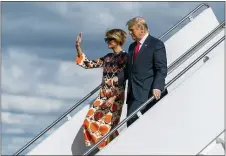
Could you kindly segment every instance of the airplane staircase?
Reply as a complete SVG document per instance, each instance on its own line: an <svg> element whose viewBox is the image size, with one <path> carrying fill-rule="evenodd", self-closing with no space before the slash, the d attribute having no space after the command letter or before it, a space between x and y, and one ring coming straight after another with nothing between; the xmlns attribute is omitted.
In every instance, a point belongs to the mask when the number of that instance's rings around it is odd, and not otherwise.
<svg viewBox="0 0 226 156"><path fill-rule="evenodd" d="M101 140L96 144L90 148L85 147L83 139L82 128L81 126L90 105L86 105L72 116L70 114L84 104L86 100L96 93L100 89L100 85L82 99L45 129L14 154L15 155L21 154L27 150L26 155L90 155L100 143L117 129L120 131L120 135L102 150L95 154L99 155L120 154L126 155L143 154L184 154L201 155L224 154L225 148L225 141L223 136L225 132L224 125L224 91L223 87L224 77L224 42L225 38L224 34L225 22L219 23L209 5L205 3L202 3L189 13L176 24L163 34L159 39L164 39L188 20L190 21L187 23L168 39L164 42L166 47L168 63L168 74L166 79L168 94L148 111L142 116L140 110L146 106L154 98L152 97L128 117L125 117L127 104L124 104L121 122L114 128ZM52 128L65 118L69 119L46 138L30 150L32 145ZM139 114L139 119L126 129L126 122L136 114ZM202 12L195 16L198 11Z"/></svg>

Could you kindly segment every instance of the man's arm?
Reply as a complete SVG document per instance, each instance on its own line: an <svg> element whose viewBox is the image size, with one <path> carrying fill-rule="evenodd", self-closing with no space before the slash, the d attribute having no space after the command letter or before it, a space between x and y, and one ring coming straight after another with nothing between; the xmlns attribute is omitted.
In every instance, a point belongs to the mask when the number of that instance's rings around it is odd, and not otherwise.
<svg viewBox="0 0 226 156"><path fill-rule="evenodd" d="M167 63L166 52L164 44L162 41L158 41L160 42L157 42L156 47L154 53L154 64L156 72L156 73L153 85L153 89L158 89L162 91L164 90L165 84L165 79L167 75Z"/></svg>

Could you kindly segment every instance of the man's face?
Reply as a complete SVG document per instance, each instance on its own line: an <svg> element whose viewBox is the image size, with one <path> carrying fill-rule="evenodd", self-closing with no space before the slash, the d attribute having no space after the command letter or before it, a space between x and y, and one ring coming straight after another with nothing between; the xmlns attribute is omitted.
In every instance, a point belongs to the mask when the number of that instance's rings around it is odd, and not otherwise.
<svg viewBox="0 0 226 156"><path fill-rule="evenodd" d="M127 30L129 30L129 34L130 34L133 40L138 41L142 39L142 35L143 35L141 27L138 27L136 24L134 25Z"/></svg>

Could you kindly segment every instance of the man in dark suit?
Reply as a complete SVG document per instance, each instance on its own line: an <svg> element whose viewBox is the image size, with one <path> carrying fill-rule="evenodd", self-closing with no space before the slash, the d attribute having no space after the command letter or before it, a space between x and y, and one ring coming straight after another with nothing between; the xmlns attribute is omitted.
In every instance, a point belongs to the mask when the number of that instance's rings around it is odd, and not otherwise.
<svg viewBox="0 0 226 156"><path fill-rule="evenodd" d="M140 17L135 17L127 22L128 29L131 36L134 41L129 47L128 53L129 55L126 68L124 72L120 73L114 80L116 82L121 83L128 79L128 83L127 102L128 106L127 111L127 116L133 112L145 102L152 96L154 96L155 100L148 104L141 112L143 114L149 109L158 101L162 98L167 94L167 89L161 94L164 89L165 85L165 79L167 75L167 63L166 52L165 47L163 42L156 38L152 36L148 33L148 27L145 20ZM127 122L127 126L129 126L139 117L136 115L132 119Z"/></svg>

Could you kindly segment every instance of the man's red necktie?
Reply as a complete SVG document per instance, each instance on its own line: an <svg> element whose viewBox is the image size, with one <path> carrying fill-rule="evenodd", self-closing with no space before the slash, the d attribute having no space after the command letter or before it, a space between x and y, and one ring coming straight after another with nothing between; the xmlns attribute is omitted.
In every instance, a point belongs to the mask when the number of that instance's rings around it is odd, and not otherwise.
<svg viewBox="0 0 226 156"><path fill-rule="evenodd" d="M139 49L140 45L141 45L139 41L138 41L134 50L134 61L136 59Z"/></svg>

